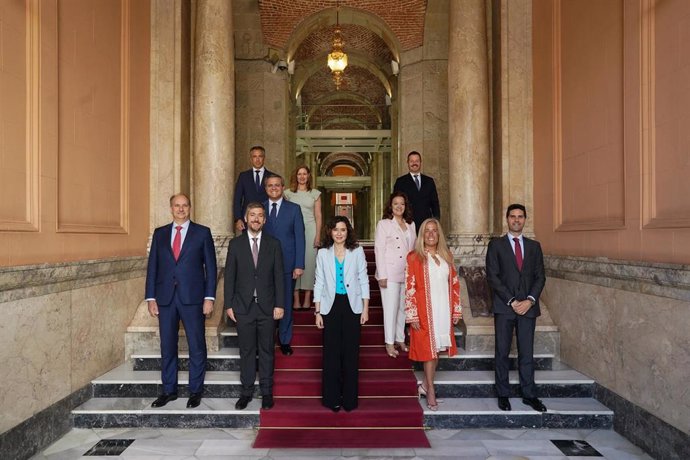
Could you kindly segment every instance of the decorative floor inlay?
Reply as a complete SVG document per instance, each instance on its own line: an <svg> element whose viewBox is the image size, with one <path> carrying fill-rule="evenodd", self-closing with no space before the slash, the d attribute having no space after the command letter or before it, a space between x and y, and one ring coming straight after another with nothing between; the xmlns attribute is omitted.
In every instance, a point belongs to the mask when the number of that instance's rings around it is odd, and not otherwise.
<svg viewBox="0 0 690 460"><path fill-rule="evenodd" d="M585 456L604 457L587 442L583 440L551 440L552 443L562 451L565 456Z"/></svg>
<svg viewBox="0 0 690 460"><path fill-rule="evenodd" d="M134 439L106 439L98 442L85 453L84 456L120 456L134 441Z"/></svg>

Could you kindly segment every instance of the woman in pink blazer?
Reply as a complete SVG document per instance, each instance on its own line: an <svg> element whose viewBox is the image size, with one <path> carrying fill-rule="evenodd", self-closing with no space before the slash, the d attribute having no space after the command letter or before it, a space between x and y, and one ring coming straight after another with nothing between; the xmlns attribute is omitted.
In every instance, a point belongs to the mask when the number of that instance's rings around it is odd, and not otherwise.
<svg viewBox="0 0 690 460"><path fill-rule="evenodd" d="M382 219L377 224L375 235L375 242L376 278L380 288L383 307L385 342L386 350L389 356L393 358L398 356L396 346L402 351L408 351L405 342L405 321L404 304L406 256L414 247L416 236L416 230L408 200L405 193L398 191L391 195L386 205Z"/></svg>

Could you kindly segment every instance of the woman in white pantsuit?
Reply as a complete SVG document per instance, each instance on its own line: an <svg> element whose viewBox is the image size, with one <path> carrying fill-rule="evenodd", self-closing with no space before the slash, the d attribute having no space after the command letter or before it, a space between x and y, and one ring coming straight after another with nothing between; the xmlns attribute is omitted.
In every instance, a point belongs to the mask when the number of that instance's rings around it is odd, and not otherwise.
<svg viewBox="0 0 690 460"><path fill-rule="evenodd" d="M384 211L382 220L378 222L375 234L375 242L376 278L380 288L383 307L385 343L387 354L394 359L399 353L396 347L403 351L408 351L405 342L405 323L404 302L406 257L409 252L413 250L416 238L416 230L406 194L398 191L391 194Z"/></svg>

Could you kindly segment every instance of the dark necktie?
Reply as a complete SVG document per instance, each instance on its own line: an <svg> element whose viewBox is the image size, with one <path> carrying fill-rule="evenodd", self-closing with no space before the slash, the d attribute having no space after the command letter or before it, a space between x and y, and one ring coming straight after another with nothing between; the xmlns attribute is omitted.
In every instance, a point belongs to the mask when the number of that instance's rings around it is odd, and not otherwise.
<svg viewBox="0 0 690 460"><path fill-rule="evenodd" d="M181 249L181 230L183 227L178 225L178 226L174 227L176 228L176 233L173 241L172 248L174 257L176 261L180 258L179 257Z"/></svg>
<svg viewBox="0 0 690 460"><path fill-rule="evenodd" d="M418 192L421 188L420 180L418 175L414 175L414 179Z"/></svg>
<svg viewBox="0 0 690 460"><path fill-rule="evenodd" d="M253 259L255 267L257 266L258 262L258 253L259 251L257 242L258 238L255 237L251 239L253 239L252 252Z"/></svg>
<svg viewBox="0 0 690 460"><path fill-rule="evenodd" d="M277 203L272 203L272 206L269 217L273 220L276 219L277 215Z"/></svg>
<svg viewBox="0 0 690 460"><path fill-rule="evenodd" d="M255 185L257 192L260 191L261 186L260 175L259 176L260 171L256 169L255 174Z"/></svg>
<svg viewBox="0 0 690 460"><path fill-rule="evenodd" d="M519 238L515 237L514 236L513 240L515 243L515 254L517 266L520 271L522 270L523 262L523 256Z"/></svg>

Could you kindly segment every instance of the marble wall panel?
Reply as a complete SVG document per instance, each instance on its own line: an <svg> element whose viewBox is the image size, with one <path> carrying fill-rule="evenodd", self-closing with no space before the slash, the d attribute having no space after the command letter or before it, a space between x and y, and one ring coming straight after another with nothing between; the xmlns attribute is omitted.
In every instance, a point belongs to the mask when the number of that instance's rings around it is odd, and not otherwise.
<svg viewBox="0 0 690 460"><path fill-rule="evenodd" d="M70 336L71 332L70 315L70 292L62 292L54 294L8 302L0 303L0 310L3 320L0 324L0 360L3 364L3 382L0 392L0 406L3 414L0 418L0 433L4 432L24 420L71 393L70 378Z"/></svg>
<svg viewBox="0 0 690 460"><path fill-rule="evenodd" d="M71 343L71 368L72 390L76 390L123 361L125 345L124 333L132 318L144 291L144 277L123 282L104 284L72 291L71 326L72 330Z"/></svg>
<svg viewBox="0 0 690 460"><path fill-rule="evenodd" d="M561 333L561 359L569 365L595 379L598 383L684 432L690 432L690 399L687 389L687 376L690 371L690 339L687 334L687 326L690 322L690 304L684 301L616 289L552 277L548 279L542 298L548 303L550 312Z"/></svg>

